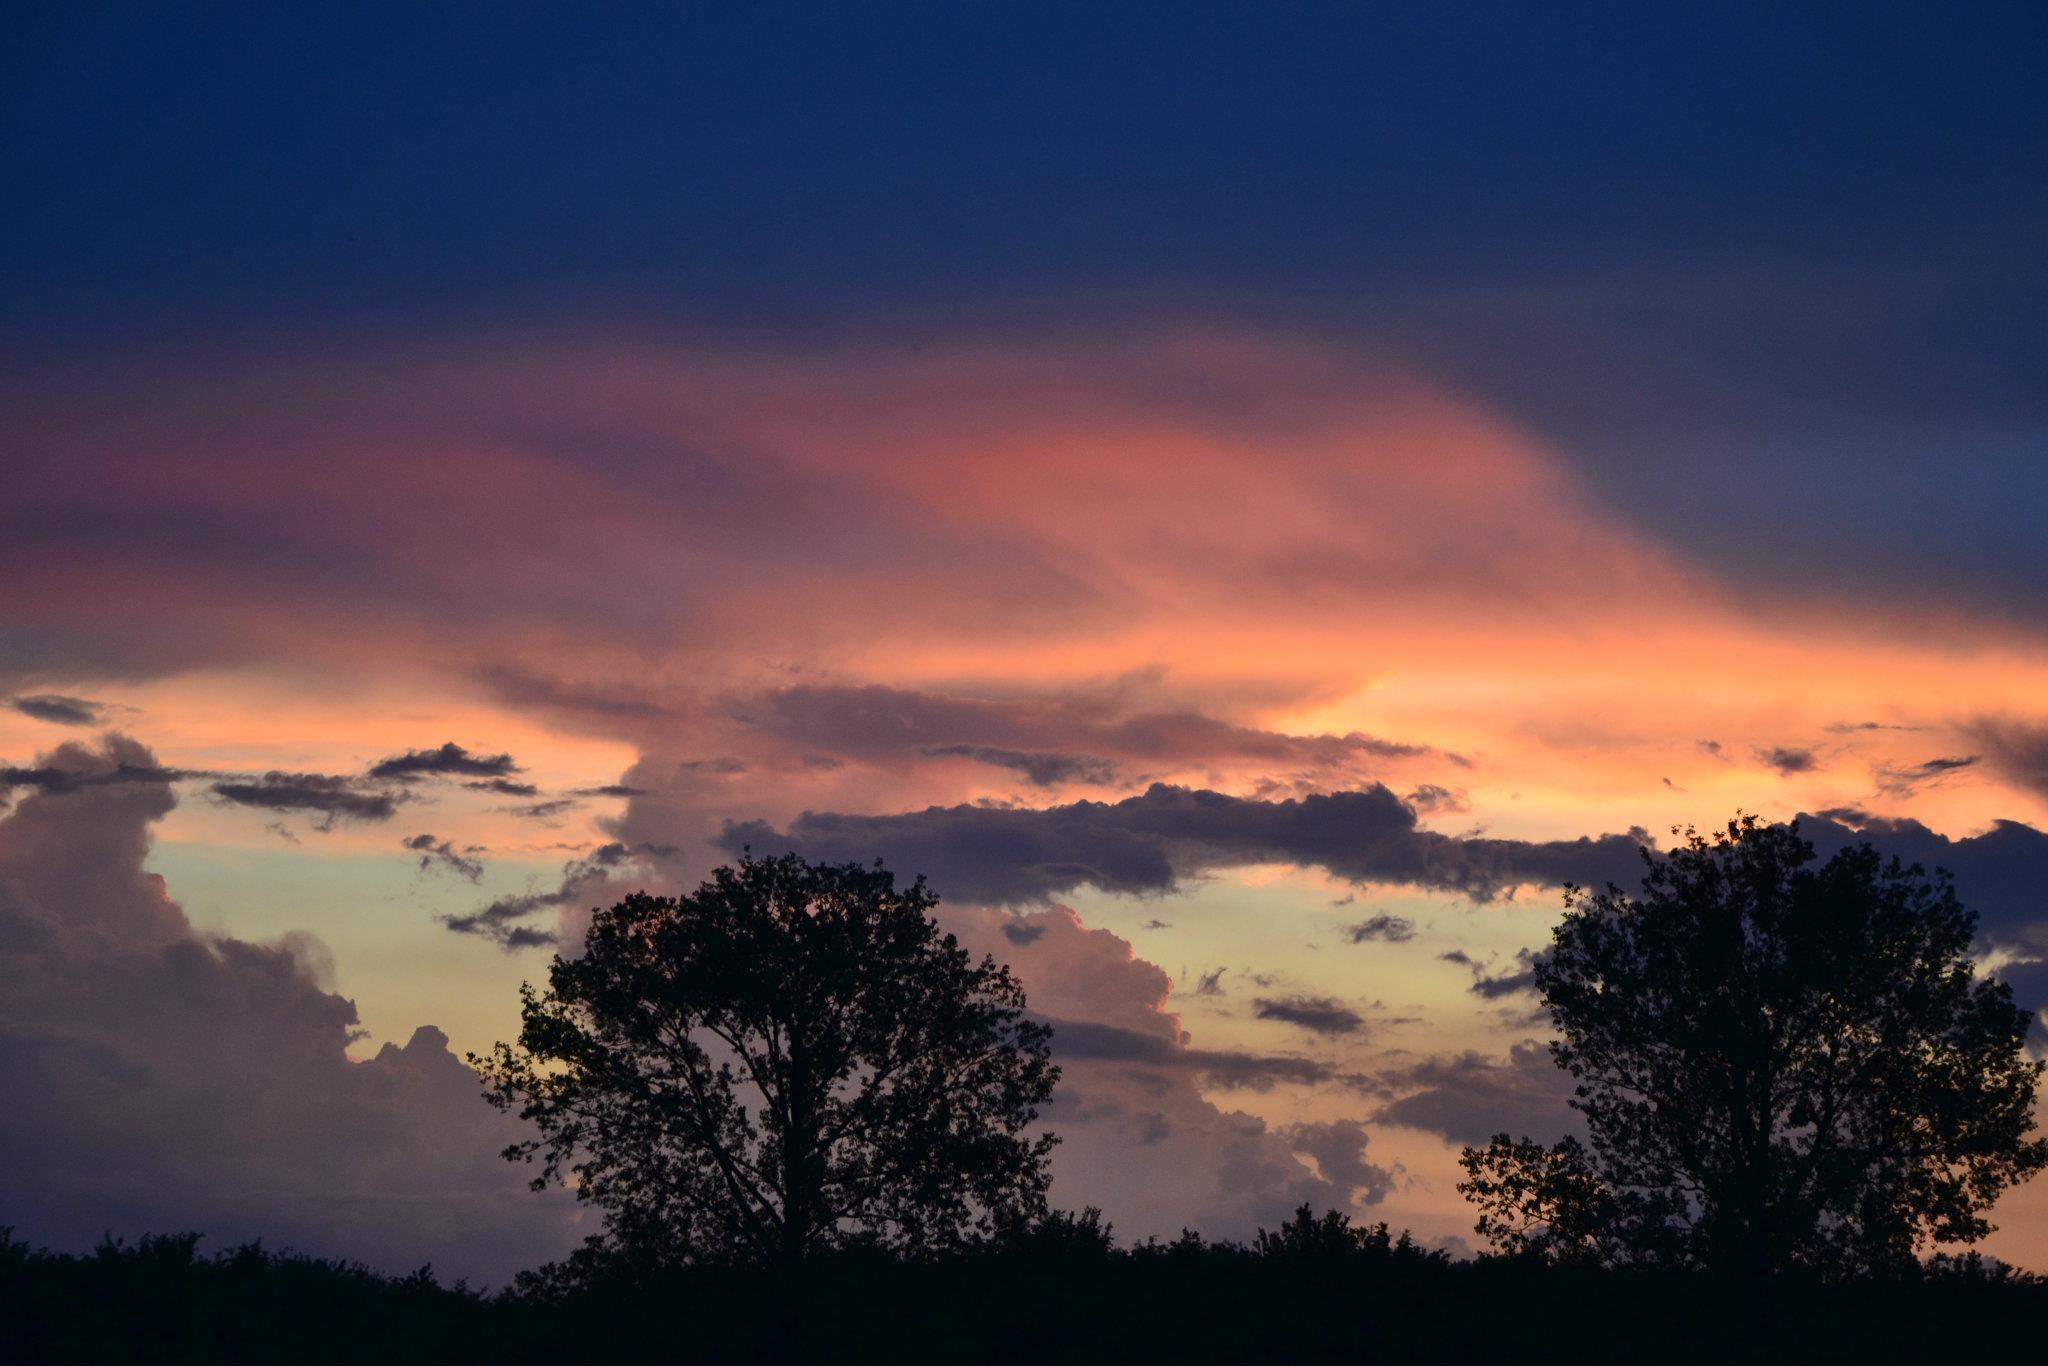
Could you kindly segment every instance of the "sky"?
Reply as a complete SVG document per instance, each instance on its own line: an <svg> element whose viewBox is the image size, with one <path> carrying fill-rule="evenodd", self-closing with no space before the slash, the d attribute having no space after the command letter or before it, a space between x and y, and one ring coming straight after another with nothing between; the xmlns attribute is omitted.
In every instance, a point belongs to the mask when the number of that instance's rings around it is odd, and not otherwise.
<svg viewBox="0 0 2048 1366"><path fill-rule="evenodd" d="M745 6L28 6L0 20L0 786L0 1088L0 1210L23 1237L60 1246L172 1227L503 1282L591 1231L570 1199L530 1194L460 1058L516 1031L518 988L626 890L685 891L744 849L869 862L931 878L947 929L1014 966L1057 1042L1055 1202L1102 1207L1120 1235L1245 1237L1307 1200L1469 1251L1456 1151L1502 1128L1553 1138L1574 1128L1527 973L1573 881L1625 880L1682 825L1796 816L1824 853L1860 838L1955 872L1986 970L2048 1006L2048 386L2047 15L2036 6ZM2048 1271L2048 1189L2004 1201L1989 1251Z"/></svg>

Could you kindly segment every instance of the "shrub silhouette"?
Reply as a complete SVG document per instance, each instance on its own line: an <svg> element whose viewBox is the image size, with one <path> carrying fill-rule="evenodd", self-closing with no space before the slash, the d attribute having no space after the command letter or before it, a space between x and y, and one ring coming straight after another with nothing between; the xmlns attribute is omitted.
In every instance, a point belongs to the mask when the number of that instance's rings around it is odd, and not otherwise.
<svg viewBox="0 0 2048 1366"><path fill-rule="evenodd" d="M1385 1222L1369 1226L1354 1226L1345 1213L1331 1208L1318 1217L1308 1203L1299 1206L1291 1219L1272 1232L1259 1228L1250 1251L1269 1262L1303 1264L1328 1263L1356 1259L1438 1265L1449 1261L1443 1253L1423 1250L1406 1231L1396 1237Z"/></svg>
<svg viewBox="0 0 2048 1366"><path fill-rule="evenodd" d="M1835 1276L1904 1272L1927 1242L1973 1242L1991 1229L1982 1215L2002 1191L2048 1165L2048 1140L2029 1137L2040 1064L2024 1055L2028 1020L2003 984L1976 978L1968 955L1976 918L1959 904L1947 876L1883 861L1867 844L1842 851L1821 867L1795 827L1767 826L1744 816L1708 841L1692 831L1669 855L1651 856L1640 896L1568 889L1566 914L1533 971L1560 1037L1552 1052L1577 1081L1574 1105L1587 1119L1590 1152L1570 1140L1551 1148L1499 1135L1485 1150L1466 1149L1463 1191L1481 1207L1479 1230L1498 1250L1564 1260L1705 1266L1751 1278L1799 1266Z"/></svg>
<svg viewBox="0 0 2048 1366"><path fill-rule="evenodd" d="M429 1269L391 1278L349 1262L273 1253L253 1244L208 1257L191 1234L107 1244L82 1256L33 1251L0 1232L0 1336L10 1362L525 1362L622 1361L1018 1362L1261 1361L1510 1362L1795 1360L1845 1362L2034 1358L2048 1285L1977 1256L1938 1257L1886 1281L1828 1285L1781 1278L1734 1297L1718 1279L1642 1268L1585 1272L1526 1258L1452 1262L1374 1226L1349 1243L1319 1233L1347 1227L1342 1214L1299 1213L1273 1235L1286 1250L1274 1255L1192 1234L1120 1250L1088 1214L1051 1219L1052 1243L1016 1246L999 1239L963 1255L911 1260L868 1248L831 1249L796 1265L680 1265L646 1278L595 1279L487 1296L438 1283ZM1303 1242L1284 1231L1300 1224L1318 1231Z"/></svg>
<svg viewBox="0 0 2048 1366"><path fill-rule="evenodd" d="M1050 1135L1024 1135L1059 1075L1046 1054L1050 1028L1024 1018L1025 995L1007 969L971 959L929 916L936 899L920 880L903 891L881 867L811 865L794 856L743 859L681 899L633 895L594 917L580 958L553 960L546 993L524 987L520 1040L480 1060L491 1102L535 1123L539 1133L505 1155L542 1164L535 1186L570 1177L579 1197L604 1211L605 1227L565 1272L573 1278L611 1267L649 1273L682 1261L798 1262L826 1250L859 1246L926 1256L957 1248L1044 1213Z"/></svg>
<svg viewBox="0 0 2048 1366"><path fill-rule="evenodd" d="M1036 1219L1015 1219L1003 1231L995 1246L1001 1255L1059 1262L1103 1261L1112 1256L1116 1249L1112 1224L1104 1220L1099 1207L1089 1206L1078 1214L1066 1210L1049 1209Z"/></svg>

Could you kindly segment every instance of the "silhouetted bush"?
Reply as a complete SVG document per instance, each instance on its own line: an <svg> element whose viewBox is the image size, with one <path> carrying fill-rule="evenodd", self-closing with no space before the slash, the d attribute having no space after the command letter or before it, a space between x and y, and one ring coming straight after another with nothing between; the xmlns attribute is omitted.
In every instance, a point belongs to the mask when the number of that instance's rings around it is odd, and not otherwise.
<svg viewBox="0 0 2048 1366"><path fill-rule="evenodd" d="M359 1264L274 1252L252 1243L209 1256L200 1253L197 1233L147 1236L132 1244L109 1238L85 1256L34 1250L0 1229L0 1351L18 1361L223 1361L236 1362L442 1360L468 1356L471 1344L490 1334L497 1306L461 1284L442 1287L427 1266L405 1277L384 1277Z"/></svg>
<svg viewBox="0 0 2048 1366"><path fill-rule="evenodd" d="M429 1269L389 1278L358 1265L242 1246L208 1257L193 1234L106 1243L88 1255L46 1253L0 1237L0 1344L11 1362L759 1361L886 1362L1678 1361L1779 1360L1870 1363L2034 1356L2048 1291L2041 1281L1975 1255L1935 1259L1905 1275L1841 1285L1797 1275L1739 1289L1700 1273L1550 1266L1523 1257L1453 1261L1388 1230L1306 1210L1250 1245L1207 1242L1194 1234L1117 1249L1096 1212L1052 1216L964 1254L915 1261L857 1248L790 1267L698 1266L623 1278L533 1280L493 1296L437 1282Z"/></svg>

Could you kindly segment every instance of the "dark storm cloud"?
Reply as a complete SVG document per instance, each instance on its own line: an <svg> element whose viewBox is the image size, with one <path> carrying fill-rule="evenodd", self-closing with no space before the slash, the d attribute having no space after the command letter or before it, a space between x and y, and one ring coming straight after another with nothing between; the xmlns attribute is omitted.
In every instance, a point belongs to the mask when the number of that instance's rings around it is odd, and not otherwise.
<svg viewBox="0 0 2048 1366"><path fill-rule="evenodd" d="M1527 948L1515 954L1516 971L1494 974L1462 951L1452 951L1439 955L1440 960L1455 963L1469 969L1474 977L1469 990L1483 999L1496 1000L1534 989L1536 984L1534 969L1537 963L1537 955Z"/></svg>
<svg viewBox="0 0 2048 1366"><path fill-rule="evenodd" d="M85 699L56 694L37 694L14 697L9 704L14 710L35 719L56 724L72 726L88 726L100 723L106 709L104 704Z"/></svg>
<svg viewBox="0 0 2048 1366"><path fill-rule="evenodd" d="M1914 820L1870 817L1854 826L1824 815L1803 814L1798 817L1799 829L1824 859L1846 846L1867 841L1882 854L1952 874L1959 900L1978 915L1980 935L1995 945L2031 947L2048 954L2048 834L2021 822L1999 819L1983 834L1953 838L1934 831Z"/></svg>
<svg viewBox="0 0 2048 1366"><path fill-rule="evenodd" d="M621 783L614 783L599 786L571 789L568 795L578 797L597 797L628 798L645 795L647 790Z"/></svg>
<svg viewBox="0 0 2048 1366"><path fill-rule="evenodd" d="M2048 1024L2043 1021L2042 1012L2048 1005L2048 947L2043 947L2043 957L2010 962L2001 967L1992 975L2004 982L2012 989L2016 1003L2032 1015L2029 1031L2037 1056L2048 1049Z"/></svg>
<svg viewBox="0 0 2048 1366"><path fill-rule="evenodd" d="M402 842L404 848L420 854L419 865L422 872L430 871L438 867L464 877L473 882L481 879L484 869L482 863L468 856L468 851L457 850L450 840L438 840L431 833L421 833Z"/></svg>
<svg viewBox="0 0 2048 1366"><path fill-rule="evenodd" d="M564 863L559 885L553 889L501 897L473 912L439 917L442 924L452 931L491 939L507 950L560 945L564 938L555 925L533 923L552 916L559 922L561 912L589 909L592 904L622 891L615 879L631 871L646 875L650 866L671 858L678 852L673 847L644 843L633 845L614 840Z"/></svg>
<svg viewBox="0 0 2048 1366"><path fill-rule="evenodd" d="M1526 1040L1514 1046L1505 1060L1469 1052L1436 1058L1381 1076L1382 1084L1409 1093L1385 1105L1371 1116L1372 1122L1397 1124L1439 1133L1455 1144L1480 1144L1499 1131L1546 1141L1581 1130L1581 1120L1568 1106L1574 1082L1555 1065L1546 1047Z"/></svg>
<svg viewBox="0 0 2048 1366"><path fill-rule="evenodd" d="M330 828L336 821L383 821L391 818L407 795L365 788L359 780L348 776L270 771L256 777L215 782L210 790L217 797L232 804L276 812L310 812L321 816L320 828Z"/></svg>
<svg viewBox="0 0 2048 1366"><path fill-rule="evenodd" d="M1259 998L1253 1003L1256 1018L1286 1022L1321 1035L1343 1035L1355 1033L1364 1028L1365 1022L1362 1016L1332 998L1295 995L1282 998Z"/></svg>
<svg viewBox="0 0 2048 1366"><path fill-rule="evenodd" d="M983 745L956 744L927 747L921 752L930 757L960 757L1021 772L1033 785L1047 787L1075 781L1104 785L1115 781L1118 772L1112 763L1089 755L1018 751Z"/></svg>
<svg viewBox="0 0 2048 1366"><path fill-rule="evenodd" d="M519 806L495 808L521 818L539 821L544 821L581 807L582 803L574 798L558 798Z"/></svg>
<svg viewBox="0 0 2048 1366"><path fill-rule="evenodd" d="M1987 763L2009 782L2039 796L2048 796L2048 724L1987 717L1970 723L1963 728L1974 744L1982 746Z"/></svg>
<svg viewBox="0 0 2048 1366"><path fill-rule="evenodd" d="M1191 1073L1215 1088L1267 1091L1280 1084L1319 1085L1348 1079L1326 1063L1300 1057L1185 1048L1159 1036L1101 1023L1048 1019L1054 1030L1051 1048L1057 1058L1141 1064L1161 1071Z"/></svg>
<svg viewBox="0 0 2048 1366"><path fill-rule="evenodd" d="M528 797L537 796L539 789L535 785L502 778L489 779L465 782L461 785L466 789L489 792L500 795L519 797Z"/></svg>
<svg viewBox="0 0 2048 1366"><path fill-rule="evenodd" d="M958 698L878 685L795 687L734 703L733 714L745 724L801 745L854 758L889 760L915 754L960 756L1016 769L1040 785L1072 780L1109 781L1118 762L1177 768L1239 763L1321 770L1431 753L1430 748L1361 734L1297 736L1243 727L1194 712L1124 712L1114 699L1080 697L1055 700Z"/></svg>
<svg viewBox="0 0 2048 1366"><path fill-rule="evenodd" d="M1635 882L1641 873L1640 834L1541 842L1449 836L1420 828L1416 812L1382 785L1273 802L1155 783L1145 793L1113 803L1083 802L1037 809L961 805L883 816L806 812L781 831L763 822L730 823L716 842L725 850L795 851L837 863L882 860L903 874L925 873L942 896L1007 905L1043 901L1084 885L1127 895L1172 892L1188 877L1216 868L1274 861L1315 865L1347 880L1417 885L1487 900L1519 884Z"/></svg>
<svg viewBox="0 0 2048 1366"><path fill-rule="evenodd" d="M1906 796L1975 766L1981 761L1978 755L1935 757L1912 765L1882 765L1875 772L1880 790L1894 796Z"/></svg>
<svg viewBox="0 0 2048 1366"><path fill-rule="evenodd" d="M1404 942L1414 937L1414 923L1408 919L1388 914L1381 914L1345 928L1353 944L1376 940L1390 942Z"/></svg>
<svg viewBox="0 0 2048 1366"><path fill-rule="evenodd" d="M58 794L76 792L95 787L131 784L165 786L192 778L210 776L200 773L126 762L84 770L65 766L39 765L34 767L0 766L0 799L5 799L14 789L23 788Z"/></svg>
<svg viewBox="0 0 2048 1366"><path fill-rule="evenodd" d="M1464 793L1437 784L1425 783L1417 786L1405 795L1404 800L1419 812L1431 814L1464 812L1470 808Z"/></svg>
<svg viewBox="0 0 2048 1366"><path fill-rule="evenodd" d="M1817 755L1809 748L1782 747L1760 748L1754 751L1756 759L1761 763L1776 770L1781 775L1786 776L1813 771L1820 767Z"/></svg>
<svg viewBox="0 0 2048 1366"><path fill-rule="evenodd" d="M507 950L554 946L561 940L552 929L530 923L538 916L570 904L574 899L566 888L560 891L510 896L497 899L477 911L464 914L442 916L442 923L453 932L490 938Z"/></svg>
<svg viewBox="0 0 2048 1366"><path fill-rule="evenodd" d="M508 753L493 755L476 755L451 741L431 750L412 750L380 761L367 771L371 779L409 782L424 777L450 777L499 778L521 770Z"/></svg>
<svg viewBox="0 0 2048 1366"><path fill-rule="evenodd" d="M1534 971L1526 969L1514 973L1497 975L1478 974L1469 990L1483 998L1491 1000L1535 989L1536 981Z"/></svg>

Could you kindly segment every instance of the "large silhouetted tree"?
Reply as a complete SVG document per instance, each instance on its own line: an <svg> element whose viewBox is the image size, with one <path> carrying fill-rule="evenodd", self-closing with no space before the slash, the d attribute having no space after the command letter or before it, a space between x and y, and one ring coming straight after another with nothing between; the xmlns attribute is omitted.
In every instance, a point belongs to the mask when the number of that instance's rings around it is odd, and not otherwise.
<svg viewBox="0 0 2048 1366"><path fill-rule="evenodd" d="M2003 984L1975 976L1969 954L1976 918L1959 903L1947 877L1882 859L1867 844L1844 850L1822 865L1794 826L1771 826L1745 816L1708 840L1692 832L1669 854L1651 857L1640 895L1568 889L1566 913L1534 973L1559 1035L1552 1052L1577 1081L1575 1107L1584 1115L1592 1146L1547 1148L1499 1135L1487 1149L1466 1150L1464 1191L1482 1208L1481 1230L1500 1248L1566 1259L1662 1261L1757 1274L1799 1265L1850 1275L1901 1267L1927 1242L1971 1242L1990 1230L1983 1214L2003 1190L2048 1165L2048 1141L2029 1137L2040 1065L2024 1054L2028 1020Z"/></svg>
<svg viewBox="0 0 2048 1366"><path fill-rule="evenodd" d="M520 1040L481 1060L491 1102L536 1124L539 1136L507 1149L507 1158L541 1162L536 1189L561 1178L605 1213L605 1230L584 1255L646 1268L699 1260L793 1261L850 1242L914 1252L946 1249L1043 1212L1051 1136L1024 1133L1058 1079L1047 1055L1048 1028L1023 1017L1024 994L1006 967L973 959L930 919L936 899L920 881L902 891L881 867L817 866L792 857L740 860L686 897L632 896L594 917L581 957L554 960L545 993L524 986Z"/></svg>

